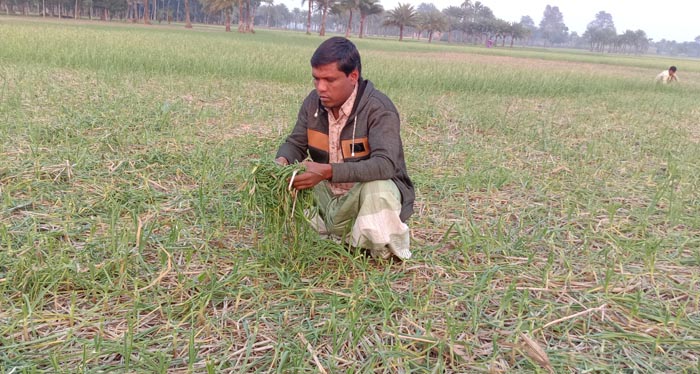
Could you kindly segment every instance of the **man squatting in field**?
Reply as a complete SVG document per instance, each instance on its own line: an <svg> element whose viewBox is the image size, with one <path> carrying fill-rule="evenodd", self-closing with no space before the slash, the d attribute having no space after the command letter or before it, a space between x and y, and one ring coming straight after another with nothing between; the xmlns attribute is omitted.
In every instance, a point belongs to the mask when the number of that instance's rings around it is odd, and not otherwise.
<svg viewBox="0 0 700 374"><path fill-rule="evenodd" d="M665 70L658 74L655 79L657 83L661 83L665 84L670 83L673 81L679 82L676 73L677 69L676 66L670 66L669 70Z"/></svg>
<svg viewBox="0 0 700 374"><path fill-rule="evenodd" d="M400 133L400 120L397 110L390 99L375 88L371 82L362 78L360 54L352 42L343 37L334 37L322 42L310 59L315 90L311 91L302 104L295 127L277 152L276 162L283 165L302 161L306 171L293 178L293 187L299 190L313 188L314 200L319 209L320 216L315 219L319 233L337 235L347 240L355 247L368 249L373 257L389 258L392 254L402 259L411 257L409 229L405 222L413 212L414 187L407 173Z"/></svg>

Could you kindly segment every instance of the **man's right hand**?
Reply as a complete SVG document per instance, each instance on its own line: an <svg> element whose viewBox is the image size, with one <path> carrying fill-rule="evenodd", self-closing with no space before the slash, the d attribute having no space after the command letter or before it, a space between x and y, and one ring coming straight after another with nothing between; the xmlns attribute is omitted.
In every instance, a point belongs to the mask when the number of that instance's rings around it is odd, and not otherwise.
<svg viewBox="0 0 700 374"><path fill-rule="evenodd" d="M279 164L277 165L285 166L289 165L289 164L288 160L284 157L283 158L282 156L275 159L275 163Z"/></svg>
<svg viewBox="0 0 700 374"><path fill-rule="evenodd" d="M332 177L332 166L329 164L325 164L308 161L304 161L305 171L302 173L296 176L293 182L293 187L298 190L312 188L322 181L325 180L330 180Z"/></svg>

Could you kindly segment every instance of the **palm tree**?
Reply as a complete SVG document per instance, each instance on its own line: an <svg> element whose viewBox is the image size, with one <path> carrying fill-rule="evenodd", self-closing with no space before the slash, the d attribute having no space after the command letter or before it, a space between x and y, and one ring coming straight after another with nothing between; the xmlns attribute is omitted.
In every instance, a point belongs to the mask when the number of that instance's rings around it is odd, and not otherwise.
<svg viewBox="0 0 700 374"><path fill-rule="evenodd" d="M150 21L150 17L149 10L148 0L144 0L144 24L148 24L147 25L151 23ZM59 15L60 17L60 14Z"/></svg>
<svg viewBox="0 0 700 374"><path fill-rule="evenodd" d="M400 36L399 37L399 41L403 41L403 31L406 26L410 27L415 26L416 22L417 14L414 7L409 4L403 4L399 3L397 7L389 11L383 23L386 26L395 26L399 27Z"/></svg>
<svg viewBox="0 0 700 374"><path fill-rule="evenodd" d="M260 4L260 0L237 0L238 5L239 13L239 21L238 32L246 33L247 32L254 33L254 19L255 11L256 7ZM220 0L223 1L227 1L232 2L236 0Z"/></svg>
<svg viewBox="0 0 700 374"><path fill-rule="evenodd" d="M308 8L307 23L307 27L306 34L308 35L310 34L311 24L312 6L314 2L313 0L302 0L302 1L301 5L304 6L304 2L308 2Z"/></svg>
<svg viewBox="0 0 700 374"><path fill-rule="evenodd" d="M383 7L379 2L379 0L360 0L359 8L360 14L360 23L359 38L363 38L364 34L364 26L367 15L368 16L382 13L384 11Z"/></svg>
<svg viewBox="0 0 700 374"><path fill-rule="evenodd" d="M200 0L200 2L203 6L204 10L210 13L215 13L223 11L225 15L225 32L231 32L231 12L233 8L235 0Z"/></svg>
<svg viewBox="0 0 700 374"><path fill-rule="evenodd" d="M651 39L647 37L646 33L642 30L637 30L636 32L635 30L636 47L637 53L645 53L647 50L651 41ZM697 39L696 37L696 42L700 43L700 35Z"/></svg>
<svg viewBox="0 0 700 374"><path fill-rule="evenodd" d="M512 27L511 23L501 19L496 19L491 21L492 30L495 35L495 45L497 46L499 37L501 40L501 46L504 47L505 45L506 36L510 34Z"/></svg>
<svg viewBox="0 0 700 374"><path fill-rule="evenodd" d="M352 29L352 25L353 11L359 8L361 0L341 0L337 5L341 11L348 11L349 13L348 23L346 29L345 37L348 38L350 35Z"/></svg>
<svg viewBox="0 0 700 374"><path fill-rule="evenodd" d="M316 0L316 1L321 9L322 16L321 21L321 23L319 33L320 36L325 36L327 15L329 10L336 2L336 0Z"/></svg>
<svg viewBox="0 0 700 374"><path fill-rule="evenodd" d="M248 16L246 27L246 31L251 33L255 33L254 28L254 20L257 7L261 4L261 0L246 0L246 4Z"/></svg>
<svg viewBox="0 0 700 374"><path fill-rule="evenodd" d="M442 11L446 18L448 23L448 38L447 42L450 43L452 42L452 34L454 30L459 30L463 19L464 15L462 8L454 6L449 6Z"/></svg>
<svg viewBox="0 0 700 374"><path fill-rule="evenodd" d="M433 38L434 32L442 32L449 29L449 27L447 18L439 11L435 10L424 14L422 18L422 25L424 30L428 31L429 43L431 43Z"/></svg>
<svg viewBox="0 0 700 374"><path fill-rule="evenodd" d="M190 7L189 0L184 0L185 16L185 28L192 28L192 25L190 19Z"/></svg>
<svg viewBox="0 0 700 374"><path fill-rule="evenodd" d="M530 34L530 29L526 28L521 22L513 22L512 24L511 22L510 33L511 39L510 44L510 46L512 49L514 42L515 39L522 39L526 37Z"/></svg>

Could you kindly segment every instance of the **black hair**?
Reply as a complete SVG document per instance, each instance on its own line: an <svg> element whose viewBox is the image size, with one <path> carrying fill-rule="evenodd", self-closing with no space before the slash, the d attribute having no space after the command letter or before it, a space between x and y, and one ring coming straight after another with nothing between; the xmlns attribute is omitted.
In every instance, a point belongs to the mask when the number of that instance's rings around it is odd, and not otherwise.
<svg viewBox="0 0 700 374"><path fill-rule="evenodd" d="M676 66L670 66L669 70L675 72L676 72L677 69Z"/></svg>
<svg viewBox="0 0 700 374"><path fill-rule="evenodd" d="M336 62L339 70L343 72L347 76L356 69L361 76L361 61L359 52L354 44L346 38L342 37L331 37L320 44L312 56L310 62L312 67L317 67Z"/></svg>

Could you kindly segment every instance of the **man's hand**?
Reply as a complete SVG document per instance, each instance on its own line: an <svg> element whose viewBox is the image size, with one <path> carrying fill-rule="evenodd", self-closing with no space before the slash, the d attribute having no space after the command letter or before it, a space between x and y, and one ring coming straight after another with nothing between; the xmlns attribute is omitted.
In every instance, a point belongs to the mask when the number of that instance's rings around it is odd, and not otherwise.
<svg viewBox="0 0 700 374"><path fill-rule="evenodd" d="M330 164L325 164L308 161L303 162L306 168L305 172L299 174L294 178L293 185L294 188L300 190L311 188L324 180L332 179L332 168Z"/></svg>
<svg viewBox="0 0 700 374"><path fill-rule="evenodd" d="M280 156L282 157L279 157L274 160L278 165L285 166L289 165L289 164L288 160L284 157Z"/></svg>

